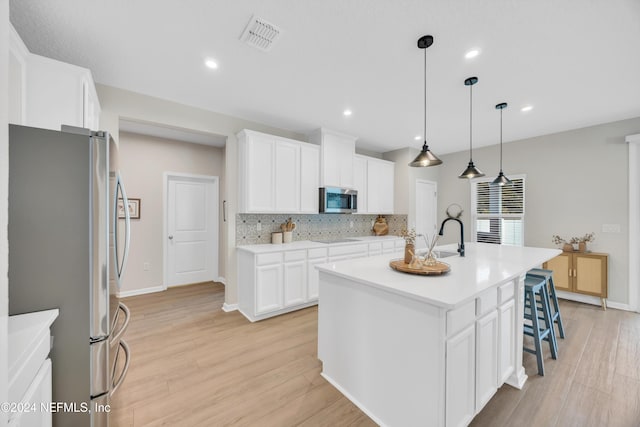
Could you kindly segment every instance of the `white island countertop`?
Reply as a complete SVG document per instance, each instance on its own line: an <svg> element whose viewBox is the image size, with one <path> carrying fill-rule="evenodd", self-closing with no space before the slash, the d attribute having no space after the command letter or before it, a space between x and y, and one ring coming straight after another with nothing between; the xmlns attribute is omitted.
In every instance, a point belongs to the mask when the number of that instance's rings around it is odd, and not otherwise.
<svg viewBox="0 0 640 427"><path fill-rule="evenodd" d="M389 261L400 257L404 254L382 255L319 265L315 267L322 272L332 274L397 294L447 309L451 309L475 298L486 289L514 279L525 271L537 266L561 253L559 249L520 247L480 243L465 243L466 257L455 255L438 260L450 264L450 271L444 275L426 276L407 274L392 269L389 265ZM437 248L455 253L457 245L453 244Z"/></svg>

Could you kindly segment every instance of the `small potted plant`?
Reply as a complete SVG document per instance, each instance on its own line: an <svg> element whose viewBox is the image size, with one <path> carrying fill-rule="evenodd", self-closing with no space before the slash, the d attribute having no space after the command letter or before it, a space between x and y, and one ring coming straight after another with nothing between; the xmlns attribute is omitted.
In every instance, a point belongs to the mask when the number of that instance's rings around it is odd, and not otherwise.
<svg viewBox="0 0 640 427"><path fill-rule="evenodd" d="M400 236L404 238L405 242L405 249L404 260L405 264L410 264L414 254L415 254L415 246L416 232L413 228L409 230L405 229L401 230Z"/></svg>
<svg viewBox="0 0 640 427"><path fill-rule="evenodd" d="M558 235L553 235L552 238L552 242L557 245L563 244L562 250L566 252L574 252L573 241L569 242L562 238Z"/></svg>
<svg viewBox="0 0 640 427"><path fill-rule="evenodd" d="M595 240L595 233L591 232L592 233L588 233L581 237L574 237L571 239L571 243L574 244L578 244L578 251L581 252L586 252L587 244L589 242L591 242Z"/></svg>

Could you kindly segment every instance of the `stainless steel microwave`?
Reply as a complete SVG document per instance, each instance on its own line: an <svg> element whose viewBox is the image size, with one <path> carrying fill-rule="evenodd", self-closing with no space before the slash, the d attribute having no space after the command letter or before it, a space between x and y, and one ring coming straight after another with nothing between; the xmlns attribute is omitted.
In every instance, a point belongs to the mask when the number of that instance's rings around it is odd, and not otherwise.
<svg viewBox="0 0 640 427"><path fill-rule="evenodd" d="M357 213L357 190L334 187L321 187L319 190L319 213Z"/></svg>

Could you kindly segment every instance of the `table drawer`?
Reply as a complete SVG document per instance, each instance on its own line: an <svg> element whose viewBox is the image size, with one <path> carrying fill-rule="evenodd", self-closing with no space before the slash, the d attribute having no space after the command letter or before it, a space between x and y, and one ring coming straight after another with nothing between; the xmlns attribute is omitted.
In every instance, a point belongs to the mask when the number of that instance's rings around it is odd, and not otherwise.
<svg viewBox="0 0 640 427"><path fill-rule="evenodd" d="M509 282L509 283L503 285L498 288L498 304L502 304L508 301L514 297L514 291L515 287L513 282Z"/></svg>
<svg viewBox="0 0 640 427"><path fill-rule="evenodd" d="M319 258L323 258L327 257L327 248L315 248L313 249L309 249L308 252L308 258L310 259Z"/></svg>
<svg viewBox="0 0 640 427"><path fill-rule="evenodd" d="M484 292L476 298L476 315L481 316L487 313L493 309L497 306L497 289L494 287Z"/></svg>
<svg viewBox="0 0 640 427"><path fill-rule="evenodd" d="M280 252L275 252L277 253L272 253L260 254L256 255L256 265L260 266L261 265L280 263L282 262L282 253Z"/></svg>
<svg viewBox="0 0 640 427"><path fill-rule="evenodd" d="M303 260L307 259L306 258L306 250L298 250L296 251L288 251L284 253L284 258L285 262Z"/></svg>

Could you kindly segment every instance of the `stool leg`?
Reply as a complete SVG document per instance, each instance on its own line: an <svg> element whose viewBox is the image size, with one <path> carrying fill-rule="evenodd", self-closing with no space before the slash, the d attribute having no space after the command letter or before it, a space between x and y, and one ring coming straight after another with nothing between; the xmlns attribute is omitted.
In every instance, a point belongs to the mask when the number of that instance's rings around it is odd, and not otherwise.
<svg viewBox="0 0 640 427"><path fill-rule="evenodd" d="M555 313L554 314L554 318L557 317L556 321L558 325L558 329L560 338L564 339L565 335L563 323L559 307L558 299L557 297L552 275L549 279L549 284L550 294L552 301Z"/></svg>
<svg viewBox="0 0 640 427"><path fill-rule="evenodd" d="M535 348L536 349L536 353L538 372L539 375L544 376L544 369L542 349L542 344L540 336L540 330L538 317L537 313L535 296L532 290L529 293L529 298L532 302L531 307L532 313L531 317Z"/></svg>
<svg viewBox="0 0 640 427"><path fill-rule="evenodd" d="M549 304L549 297L546 284L545 282L545 286L542 287L541 300L542 298L542 308L544 316L545 325L549 330L549 341L551 353L553 359L557 359L557 343L555 333L555 329L553 320L551 316Z"/></svg>

